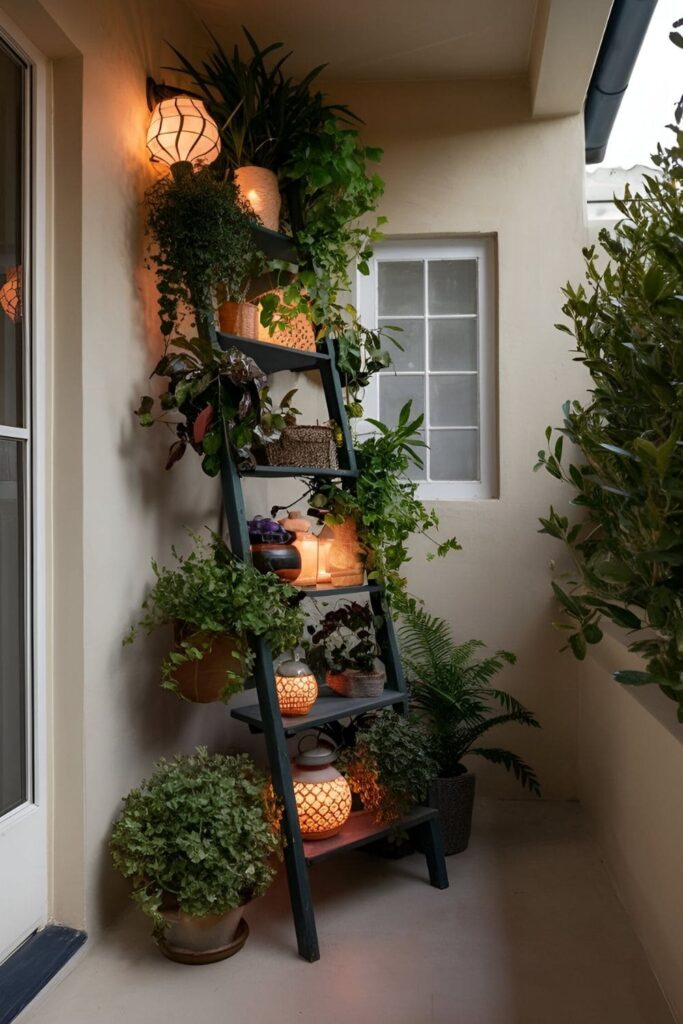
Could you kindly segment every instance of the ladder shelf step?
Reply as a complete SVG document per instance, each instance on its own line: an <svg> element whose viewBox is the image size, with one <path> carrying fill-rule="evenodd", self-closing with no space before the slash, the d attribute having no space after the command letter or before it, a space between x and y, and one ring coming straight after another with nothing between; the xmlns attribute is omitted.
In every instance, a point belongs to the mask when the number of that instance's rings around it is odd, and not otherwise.
<svg viewBox="0 0 683 1024"><path fill-rule="evenodd" d="M242 470L241 475L247 477L278 477L282 478L311 477L335 479L336 478L357 478L356 470L312 467L299 467L258 465L250 469Z"/></svg>
<svg viewBox="0 0 683 1024"><path fill-rule="evenodd" d="M252 232L256 246L269 258L281 260L291 264L298 265L299 259L295 243L292 237L268 229L259 224L252 224Z"/></svg>
<svg viewBox="0 0 683 1024"><path fill-rule="evenodd" d="M286 370L293 372L320 369L331 361L328 353L293 348L286 346L228 334L219 331L217 335L220 346L224 350L234 347L253 359L264 372L268 374Z"/></svg>
<svg viewBox="0 0 683 1024"><path fill-rule="evenodd" d="M358 715L362 713L406 702L407 694L391 689L386 689L376 698L348 698L337 695L328 687L322 686L315 704L308 715L282 718L285 735L292 736L305 730L316 728L326 723ZM259 705L250 705L236 708L231 710L232 717L247 724L253 732L264 731Z"/></svg>
<svg viewBox="0 0 683 1024"><path fill-rule="evenodd" d="M366 583L360 585L341 587L334 587L323 585L299 588L300 595L317 599L330 599L338 596L352 594L366 594L381 593L382 587L376 583Z"/></svg>
<svg viewBox="0 0 683 1024"><path fill-rule="evenodd" d="M365 845L397 829L409 831L413 828L437 817L439 812L434 808L426 807L417 807L399 821L388 824L376 824L367 811L353 812L339 834L328 839L318 840L303 840L305 861L310 865L324 861L339 854Z"/></svg>

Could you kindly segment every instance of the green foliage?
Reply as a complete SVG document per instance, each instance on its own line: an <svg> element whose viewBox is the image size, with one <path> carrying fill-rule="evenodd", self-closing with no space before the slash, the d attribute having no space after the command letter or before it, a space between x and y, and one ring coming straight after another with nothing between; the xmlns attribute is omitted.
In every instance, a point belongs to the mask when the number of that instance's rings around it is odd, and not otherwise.
<svg viewBox="0 0 683 1024"><path fill-rule="evenodd" d="M539 727L533 714L508 693L493 686L491 680L507 664L515 664L514 654L502 650L476 661L473 654L484 645L478 639L455 645L448 625L444 620L428 615L422 608L406 612L399 630L402 658L411 686L412 703L421 713L430 737L430 749L437 762L439 775L446 778L465 772L462 760L467 754L481 756L512 771L522 786L540 797L540 786L534 771L514 753L497 748L481 747L477 745L482 735L495 726L510 723Z"/></svg>
<svg viewBox="0 0 683 1024"><path fill-rule="evenodd" d="M311 644L307 649L307 659L314 670L322 673L327 670L337 673L348 669L371 672L375 669L375 660L379 657L380 651L375 632L382 624L382 617L374 616L371 606L350 600L326 612L317 626L309 625L307 629L311 637Z"/></svg>
<svg viewBox="0 0 683 1024"><path fill-rule="evenodd" d="M152 566L156 580L142 606L144 613L138 625L131 630L125 641L131 644L140 628L149 635L161 626L180 624L191 629L162 662L162 686L178 692L173 672L184 662L202 660L217 636L234 635L241 641L234 653L241 663L241 673L227 672L223 699L228 700L240 687L253 666L253 655L246 642L247 634L263 637L275 655L297 646L303 633L304 619L297 600L297 592L273 573L261 573L238 559L216 535L209 545L196 535L191 534L196 547L185 557L172 548L177 568L160 567L152 560Z"/></svg>
<svg viewBox="0 0 683 1024"><path fill-rule="evenodd" d="M361 796L364 805L377 822L389 822L397 820L409 812L413 806L426 798L430 782L436 776L437 766L430 752L429 737L415 719L387 710L369 718L359 724L355 734L355 745L342 751L336 766L347 776L351 789Z"/></svg>
<svg viewBox="0 0 683 1024"><path fill-rule="evenodd" d="M190 756L176 756L172 761L160 760L153 775L124 798L124 808L113 828L110 846L114 867L133 883L132 898L153 921L156 935L163 935L165 921L159 910L171 900L185 913L199 916L236 909L267 890L275 874L272 858L279 850L274 811L268 804L266 780L247 755L211 755L201 746Z"/></svg>
<svg viewBox="0 0 683 1024"><path fill-rule="evenodd" d="M180 315L189 308L195 312L198 334L208 338L207 328L213 321L216 288L221 288L223 300L244 301L250 280L263 270L263 259L256 248L252 231L255 216L248 205L242 201L232 183L219 180L211 166L193 172L179 164L181 170L159 179L147 191L147 229L152 241L149 260L156 270L161 332L168 338L177 327Z"/></svg>
<svg viewBox="0 0 683 1024"><path fill-rule="evenodd" d="M600 232L601 259L593 246L585 251L586 283L566 286L563 310L572 325L556 325L576 339L577 357L591 375L590 399L565 403L563 426L554 442L550 427L546 432L548 450L539 452L537 465L573 489L572 504L583 512L575 523L551 508L540 530L566 543L575 566L566 583L552 585L566 618L558 626L569 633L568 644L578 659L585 657L587 645L600 642L603 617L632 632L629 648L645 657L647 673L618 672L615 677L623 683L655 683L678 704L679 718L683 721L683 426L683 349L680 342L683 307L683 210L680 197L683 178L683 133L675 128L676 142L668 149L659 148L654 158L661 175L645 175L644 195L631 198L630 191L616 205L623 217L611 233ZM563 438L577 446L579 458L563 463Z"/></svg>
<svg viewBox="0 0 683 1024"><path fill-rule="evenodd" d="M200 66L194 65L172 46L181 66L173 69L189 75L211 114L218 124L222 145L221 158L229 168L251 165L261 166L277 172L291 160L291 156L305 139L318 133L327 116L354 117L345 107L325 104L322 92L312 92L310 86L326 65L319 65L297 81L285 76L283 68L292 53L276 54L284 45L278 41L262 49L243 25L249 51L246 59L236 45L229 55L212 34L215 50ZM272 63L265 59L275 54L276 58Z"/></svg>
<svg viewBox="0 0 683 1024"><path fill-rule="evenodd" d="M359 474L355 493L327 481L318 481L311 502L314 507L327 509L332 523L350 515L357 520L359 538L368 553L368 578L384 584L389 599L396 609L410 606L415 602L405 594L406 581L400 574L399 569L409 558L407 545L410 537L416 534L431 538L428 533L440 525L435 510L428 510L416 496L418 484L406 475L410 465L423 465L417 449L425 446L419 435L424 416L410 420L411 403L407 403L401 411L396 429L391 429L379 421L369 420L378 432L360 441L355 448ZM452 550L459 550L460 546L454 537L438 543L434 541L437 554L442 557Z"/></svg>
<svg viewBox="0 0 683 1024"><path fill-rule="evenodd" d="M187 339L177 336L171 343L167 342L164 354L150 375L169 379L167 387L158 400L159 408L155 415L155 399L144 395L136 412L141 426L148 427L157 422L170 424L177 437L170 447L166 468L170 469L184 454L189 445L202 456L202 468L207 475L215 476L220 472L221 457L226 447L241 469L255 465L254 450L278 439L284 426L293 422L297 410L290 404L295 391L288 392L276 409L272 405L266 376L254 360L233 347L225 351L200 338ZM179 414L184 418L178 421L175 414Z"/></svg>

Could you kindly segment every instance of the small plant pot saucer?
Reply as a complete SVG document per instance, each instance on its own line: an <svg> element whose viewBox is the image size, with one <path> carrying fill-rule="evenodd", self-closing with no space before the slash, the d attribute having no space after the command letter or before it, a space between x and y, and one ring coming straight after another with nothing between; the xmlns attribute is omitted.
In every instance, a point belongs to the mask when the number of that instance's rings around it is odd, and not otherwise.
<svg viewBox="0 0 683 1024"><path fill-rule="evenodd" d="M163 939L158 940L158 945L161 952L169 959L176 962L193 965L200 965L218 962L234 955L242 949L249 935L249 926L243 917L239 924L233 940L227 945L214 949L199 951L184 949L166 944Z"/></svg>

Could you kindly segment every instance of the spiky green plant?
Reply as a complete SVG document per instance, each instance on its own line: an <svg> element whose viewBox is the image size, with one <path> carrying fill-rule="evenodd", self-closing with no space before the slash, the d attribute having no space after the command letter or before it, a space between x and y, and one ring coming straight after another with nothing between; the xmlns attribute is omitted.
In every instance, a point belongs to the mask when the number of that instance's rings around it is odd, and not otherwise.
<svg viewBox="0 0 683 1024"><path fill-rule="evenodd" d="M453 640L450 628L444 620L430 615L423 609L418 607L410 610L402 617L399 634L403 662L410 683L412 703L422 714L432 739L432 752L438 764L440 776L446 778L461 774L466 770L461 761L467 755L477 755L512 772L521 785L540 797L540 785L534 770L517 755L503 748L477 745L482 736L495 726L513 723L539 728L539 724L534 715L510 694L492 685L491 680L505 665L517 662L515 655L503 649L476 661L475 652L485 646L480 640L470 640L457 645Z"/></svg>

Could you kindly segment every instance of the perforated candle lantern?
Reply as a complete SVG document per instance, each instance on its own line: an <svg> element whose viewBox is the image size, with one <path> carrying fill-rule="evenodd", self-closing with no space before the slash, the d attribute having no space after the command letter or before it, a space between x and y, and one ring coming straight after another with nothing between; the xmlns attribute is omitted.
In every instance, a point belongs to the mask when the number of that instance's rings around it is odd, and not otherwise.
<svg viewBox="0 0 683 1024"><path fill-rule="evenodd" d="M20 322L22 317L22 309L21 288L22 284L21 275L21 267L12 267L7 270L6 275L6 280L0 291L0 306L8 319L14 323Z"/></svg>
<svg viewBox="0 0 683 1024"><path fill-rule="evenodd" d="M283 717L288 717L304 715L308 713L314 704L318 694L318 687L316 677L308 666L302 661L295 657L280 663L275 674L276 691L280 710Z"/></svg>
<svg viewBox="0 0 683 1024"><path fill-rule="evenodd" d="M147 146L152 160L165 163L173 168L178 164L194 166L211 163L219 154L221 146L217 124L206 110L203 101L183 94L163 99L154 107L147 135Z"/></svg>
<svg viewBox="0 0 683 1024"><path fill-rule="evenodd" d="M336 835L347 821L351 811L352 797L348 783L332 765L337 756L335 748L319 742L309 734L301 739L299 746L300 753L294 761L292 773L295 797L302 836L305 840L322 840ZM317 745L311 749L303 751L300 746L306 738L313 738Z"/></svg>

